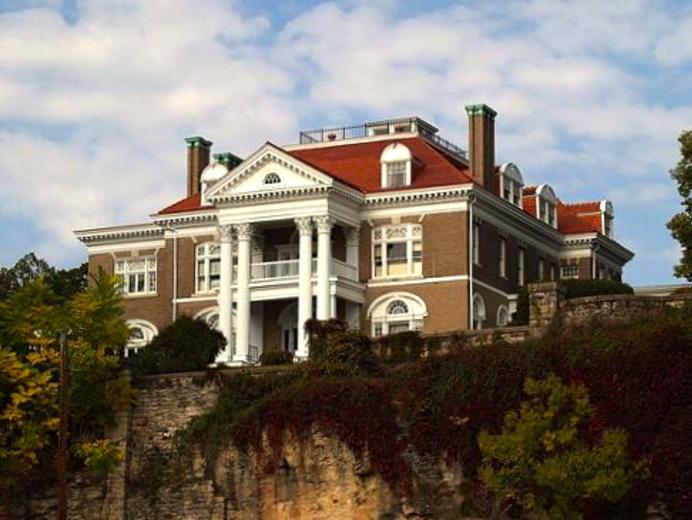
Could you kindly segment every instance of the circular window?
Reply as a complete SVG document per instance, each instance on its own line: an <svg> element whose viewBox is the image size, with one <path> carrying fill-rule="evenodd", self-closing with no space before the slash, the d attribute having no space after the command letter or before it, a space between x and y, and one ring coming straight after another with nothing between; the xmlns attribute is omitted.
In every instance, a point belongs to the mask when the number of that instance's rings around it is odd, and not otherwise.
<svg viewBox="0 0 692 520"><path fill-rule="evenodd" d="M281 179L279 175L276 173L269 173L264 177L263 184L268 185L281 183Z"/></svg>

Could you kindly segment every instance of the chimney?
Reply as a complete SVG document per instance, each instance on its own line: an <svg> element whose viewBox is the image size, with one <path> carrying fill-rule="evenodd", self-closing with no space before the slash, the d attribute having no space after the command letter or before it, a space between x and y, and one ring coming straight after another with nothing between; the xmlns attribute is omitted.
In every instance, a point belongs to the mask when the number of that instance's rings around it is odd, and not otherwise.
<svg viewBox="0 0 692 520"><path fill-rule="evenodd" d="M224 165L230 171L242 162L244 161L237 156L229 152L219 153L213 155L214 160L219 163Z"/></svg>
<svg viewBox="0 0 692 520"><path fill-rule="evenodd" d="M466 105L469 122L469 142L470 166L473 179L490 191L494 191L493 186L495 163L495 140L494 121L497 114L493 109L484 104Z"/></svg>
<svg viewBox="0 0 692 520"><path fill-rule="evenodd" d="M213 143L199 136L193 136L185 139L188 148L187 173L187 197L191 196L200 192L200 179L202 171L210 163L210 150Z"/></svg>

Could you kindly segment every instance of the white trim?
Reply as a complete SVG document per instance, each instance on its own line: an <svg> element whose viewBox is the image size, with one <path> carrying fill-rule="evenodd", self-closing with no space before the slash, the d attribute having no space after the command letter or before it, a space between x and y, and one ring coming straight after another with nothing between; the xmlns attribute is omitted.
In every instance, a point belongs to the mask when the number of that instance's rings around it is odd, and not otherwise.
<svg viewBox="0 0 692 520"><path fill-rule="evenodd" d="M104 254L128 251L136 251L153 249L158 250L165 247L165 240L154 240L150 241L129 241L104 244L106 243L94 244L95 245L86 244L87 255Z"/></svg>
<svg viewBox="0 0 692 520"><path fill-rule="evenodd" d="M177 303L193 303L209 301L217 301L218 299L217 295L206 295L202 296L197 296L178 298L176 300Z"/></svg>
<svg viewBox="0 0 692 520"><path fill-rule="evenodd" d="M465 281L469 279L468 275L450 275L448 276L421 278L423 277L388 281L379 281L369 282L365 285L369 288L410 285L417 285L433 283L440 283L458 281Z"/></svg>
<svg viewBox="0 0 692 520"><path fill-rule="evenodd" d="M501 304L501 305L498 306L496 314L496 326L499 327L504 327L508 325L511 319L511 314L510 316L509 310L507 306ZM505 323L501 324L500 321L500 313L503 309L504 310L506 314L506 319Z"/></svg>
<svg viewBox="0 0 692 520"><path fill-rule="evenodd" d="M391 134L385 134L359 137L361 138L345 139L336 141L323 141L315 143L295 144L297 143L288 144L280 146L285 150L289 151L320 148L326 148L351 145L365 142L369 142L407 139L419 137L424 138L417 132L401 132L403 133Z"/></svg>
<svg viewBox="0 0 692 520"><path fill-rule="evenodd" d="M473 279L474 285L477 285L504 297L510 299L517 295L513 294L507 293L488 284L476 278Z"/></svg>

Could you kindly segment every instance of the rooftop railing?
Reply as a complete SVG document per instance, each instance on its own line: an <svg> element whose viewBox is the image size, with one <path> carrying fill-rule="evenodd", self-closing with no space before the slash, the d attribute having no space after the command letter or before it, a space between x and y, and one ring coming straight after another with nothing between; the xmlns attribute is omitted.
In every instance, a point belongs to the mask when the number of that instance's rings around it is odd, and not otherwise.
<svg viewBox="0 0 692 520"><path fill-rule="evenodd" d="M299 144L313 144L327 142L335 142L373 136L390 135L413 132L417 133L434 145L453 155L466 160L466 151L453 143L437 135L437 129L419 118L414 117L386 120L373 123L367 123L359 125L325 128L299 132Z"/></svg>

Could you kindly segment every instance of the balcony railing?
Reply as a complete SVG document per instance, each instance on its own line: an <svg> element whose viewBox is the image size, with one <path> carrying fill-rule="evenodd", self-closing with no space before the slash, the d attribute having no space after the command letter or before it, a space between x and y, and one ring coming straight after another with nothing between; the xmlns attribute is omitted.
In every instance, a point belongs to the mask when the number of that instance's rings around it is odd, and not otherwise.
<svg viewBox="0 0 692 520"><path fill-rule="evenodd" d="M296 259L292 260L287 260L267 262L251 263L251 277L252 281L278 280L282 279L297 278L299 273L299 260ZM348 264L340 260L332 258L330 274L352 280L356 280L356 267ZM312 274L315 275L317 270L317 260L312 258ZM238 274L234 274L234 279L237 275Z"/></svg>
<svg viewBox="0 0 692 520"><path fill-rule="evenodd" d="M372 136L416 132L433 144L449 153L462 159L466 159L466 150L437 135L437 129L419 118L414 117L388 120L352 126L346 126L318 129L300 132L299 137L300 144L310 144L348 140Z"/></svg>

